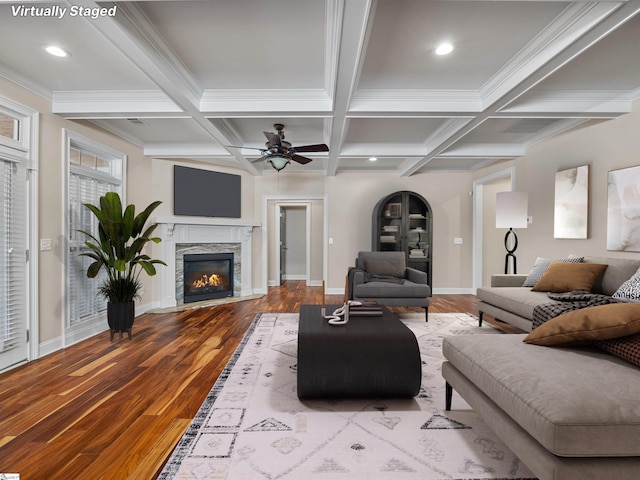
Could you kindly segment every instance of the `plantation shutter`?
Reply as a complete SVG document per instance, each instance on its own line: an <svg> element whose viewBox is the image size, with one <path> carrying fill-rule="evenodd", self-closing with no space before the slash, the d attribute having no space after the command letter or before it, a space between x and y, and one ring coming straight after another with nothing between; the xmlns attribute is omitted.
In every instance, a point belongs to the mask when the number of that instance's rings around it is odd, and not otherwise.
<svg viewBox="0 0 640 480"><path fill-rule="evenodd" d="M99 288L106 277L106 272L102 269L97 278L87 278L86 272L93 259L79 255L91 250L83 244L88 238L77 230L85 230L98 238L97 221L92 213L84 206L85 202L98 205L100 197L111 191L119 191L119 185L106 181L77 173L71 172L69 179L69 220L70 230L69 234L70 242L69 271L69 326L77 325L88 319L92 318L106 310L106 301L99 293Z"/></svg>
<svg viewBox="0 0 640 480"><path fill-rule="evenodd" d="M26 259L27 241L27 233L25 224L26 210L26 170L18 163L6 160L0 158L0 232L0 299L0 353L17 348L24 343L27 313L27 263Z"/></svg>

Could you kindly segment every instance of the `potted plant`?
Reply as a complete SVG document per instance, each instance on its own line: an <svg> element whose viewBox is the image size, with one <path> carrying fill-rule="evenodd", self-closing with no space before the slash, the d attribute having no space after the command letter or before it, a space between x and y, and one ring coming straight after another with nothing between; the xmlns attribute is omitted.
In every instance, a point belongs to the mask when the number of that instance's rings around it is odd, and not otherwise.
<svg viewBox="0 0 640 480"><path fill-rule="evenodd" d="M142 251L148 242L160 243L161 238L151 236L158 224L153 224L144 229L144 226L153 210L162 202L155 201L139 214L135 216L135 205L128 205L123 212L120 196L114 192L110 192L99 198L100 205L84 204L98 219L98 238L84 230L79 231L90 238L84 243L91 251L80 254L94 259L88 268L87 277L95 278L103 266L107 273L107 278L100 287L100 292L107 300L107 317L112 339L117 331L121 335L125 331L131 340L131 330L135 315L134 299L139 297L141 286L139 276L143 270L150 276L156 275L156 264L167 265L162 260L152 259Z"/></svg>

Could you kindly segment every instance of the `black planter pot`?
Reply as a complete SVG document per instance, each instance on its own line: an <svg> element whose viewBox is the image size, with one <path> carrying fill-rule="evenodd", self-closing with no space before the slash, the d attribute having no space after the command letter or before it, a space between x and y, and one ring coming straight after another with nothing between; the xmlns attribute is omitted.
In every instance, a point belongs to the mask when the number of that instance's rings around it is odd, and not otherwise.
<svg viewBox="0 0 640 480"><path fill-rule="evenodd" d="M131 341L131 330L134 322L135 314L135 304L132 300L131 302L117 303L108 302L107 307L107 317L108 323L111 333L111 341L112 341L116 332L120 333L120 339L122 339L122 335L125 331L128 335L128 337Z"/></svg>

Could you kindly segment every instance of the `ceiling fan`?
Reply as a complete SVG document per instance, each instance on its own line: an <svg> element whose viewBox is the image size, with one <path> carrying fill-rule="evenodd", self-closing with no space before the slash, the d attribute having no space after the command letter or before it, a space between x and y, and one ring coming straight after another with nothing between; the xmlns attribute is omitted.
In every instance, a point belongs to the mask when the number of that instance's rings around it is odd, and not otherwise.
<svg viewBox="0 0 640 480"><path fill-rule="evenodd" d="M313 160L309 158L298 154L298 152L328 152L330 148L325 144L308 145L293 147L290 142L285 140L284 129L284 124L276 123L274 127L278 133L267 132L263 132L267 139L265 143L266 149L256 149L261 151L263 156L253 161L252 163L259 162L265 160L278 172L285 168L292 160L300 164L307 164ZM233 147L236 148L252 148L250 147Z"/></svg>

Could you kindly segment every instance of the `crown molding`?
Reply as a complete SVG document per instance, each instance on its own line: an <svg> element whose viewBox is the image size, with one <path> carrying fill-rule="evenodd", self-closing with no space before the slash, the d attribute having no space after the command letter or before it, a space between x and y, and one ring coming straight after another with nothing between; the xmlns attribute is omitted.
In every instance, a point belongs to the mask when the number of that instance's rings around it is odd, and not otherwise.
<svg viewBox="0 0 640 480"><path fill-rule="evenodd" d="M129 116L140 116L146 113L152 114L167 113L185 113L182 109L177 105L163 92L154 90L128 90L102 91L57 91L52 94L52 112L58 114L69 117L80 114L84 118L93 114L102 114L125 113Z"/></svg>
<svg viewBox="0 0 640 480"><path fill-rule="evenodd" d="M585 117L589 117L593 114L599 118L606 117L616 117L631 111L631 101L627 91L613 90L540 90L530 91L499 112L504 113L541 113L546 112L555 116L562 116L562 114L572 115L576 114Z"/></svg>
<svg viewBox="0 0 640 480"><path fill-rule="evenodd" d="M49 101L52 101L52 92L40 84L27 77L20 74L13 69L2 63L0 63L0 75L9 81Z"/></svg>

